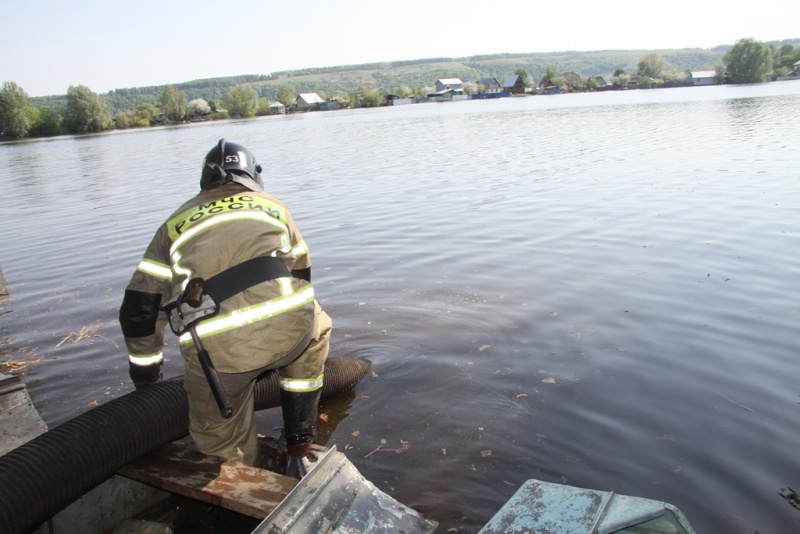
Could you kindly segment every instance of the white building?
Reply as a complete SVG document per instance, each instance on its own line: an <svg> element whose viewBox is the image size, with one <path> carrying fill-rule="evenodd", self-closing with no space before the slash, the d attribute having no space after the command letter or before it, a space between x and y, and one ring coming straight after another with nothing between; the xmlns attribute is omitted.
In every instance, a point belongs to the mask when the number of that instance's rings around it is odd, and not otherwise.
<svg viewBox="0 0 800 534"><path fill-rule="evenodd" d="M706 70L702 71L691 71L691 78L694 86L703 85L712 85L716 84L716 71L712 70Z"/></svg>
<svg viewBox="0 0 800 534"><path fill-rule="evenodd" d="M304 111L317 110L320 108L320 104L324 104L326 102L315 93L301 93L296 98L296 109L299 111Z"/></svg>
<svg viewBox="0 0 800 534"><path fill-rule="evenodd" d="M438 79L435 85L436 92L444 92L450 90L457 92L463 92L463 83L460 79L456 78L449 78L445 79Z"/></svg>

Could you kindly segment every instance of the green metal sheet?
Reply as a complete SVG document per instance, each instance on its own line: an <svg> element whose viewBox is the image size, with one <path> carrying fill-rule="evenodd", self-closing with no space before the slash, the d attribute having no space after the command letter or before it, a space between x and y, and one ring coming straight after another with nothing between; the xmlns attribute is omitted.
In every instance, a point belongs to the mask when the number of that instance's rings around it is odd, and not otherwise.
<svg viewBox="0 0 800 534"><path fill-rule="evenodd" d="M479 534L602 534L620 533L637 534L695 534L685 517L677 508L669 504L644 498L616 495L612 492L578 488L531 479L525 482L515 494L479 532Z"/></svg>

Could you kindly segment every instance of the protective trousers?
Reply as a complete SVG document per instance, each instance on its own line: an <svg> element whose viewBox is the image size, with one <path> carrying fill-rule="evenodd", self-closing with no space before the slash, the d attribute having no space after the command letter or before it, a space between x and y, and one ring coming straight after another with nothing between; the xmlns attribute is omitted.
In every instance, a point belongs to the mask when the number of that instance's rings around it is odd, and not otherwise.
<svg viewBox="0 0 800 534"><path fill-rule="evenodd" d="M257 466L259 461L259 452L254 414L255 398L254 399L255 383L260 374L275 367L269 366L242 373L217 373L233 409L233 414L228 420L222 417L199 362L187 358L185 368L185 387L188 392L190 433L198 448L204 453ZM291 380L322 381L324 365L328 355L331 329L331 318L318 307L311 342L292 363L277 369L282 382L287 379ZM320 388L315 402L312 402L314 423L316 419Z"/></svg>
<svg viewBox="0 0 800 534"><path fill-rule="evenodd" d="M300 479L305 473L301 458L309 454L316 437L316 422L323 383L323 376L313 362L327 359L328 347L327 341L330 336L331 320L323 311L317 318L320 335L320 342L312 342L306 351L308 357L302 360L298 359L294 363L278 370L281 387L280 393L285 436L288 456L287 460L286 475Z"/></svg>
<svg viewBox="0 0 800 534"><path fill-rule="evenodd" d="M280 394L284 421L284 430L287 447L287 459L285 474L301 480L307 472L307 460L311 459L316 460L311 454L312 446L316 438L316 420L322 387L312 391L300 392L281 390Z"/></svg>

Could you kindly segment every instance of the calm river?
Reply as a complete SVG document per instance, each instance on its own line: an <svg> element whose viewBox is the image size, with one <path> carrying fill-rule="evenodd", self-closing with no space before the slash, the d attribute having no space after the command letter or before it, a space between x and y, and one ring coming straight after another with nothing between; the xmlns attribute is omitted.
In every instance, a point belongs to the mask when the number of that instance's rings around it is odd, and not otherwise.
<svg viewBox="0 0 800 534"><path fill-rule="evenodd" d="M533 478L666 501L680 507L699 533L777 533L800 532L800 514L781 495L800 486L800 81L751 86L690 88L546 96L315 113L0 144L0 181L6 203L2 213L0 261L13 300L0 319L3 370L23 376L38 409L50 427L132 390L117 314L124 288L158 224L197 189L202 158L221 136L249 146L264 166L268 190L286 201L311 248L316 295L333 319L332 356L367 356L375 371L351 393L322 404L321 441L339 447L380 489L440 522L440 532L476 532L527 479ZM280 410L259 412L260 433L279 435ZM183 373L174 338L168 337L166 376Z"/></svg>

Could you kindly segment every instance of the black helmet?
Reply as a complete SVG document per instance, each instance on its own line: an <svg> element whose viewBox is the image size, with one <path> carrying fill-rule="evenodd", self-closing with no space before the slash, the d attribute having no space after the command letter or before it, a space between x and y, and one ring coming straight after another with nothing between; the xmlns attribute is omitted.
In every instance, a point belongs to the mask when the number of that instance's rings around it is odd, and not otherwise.
<svg viewBox="0 0 800 534"><path fill-rule="evenodd" d="M263 186L260 176L262 169L255 159L252 153L245 147L237 143L227 141L223 137L208 153L204 159L200 184L202 190L209 190L231 181L239 183L255 191L263 191Z"/></svg>

